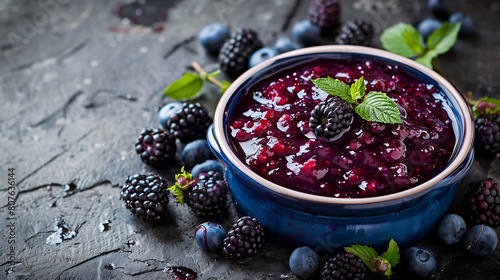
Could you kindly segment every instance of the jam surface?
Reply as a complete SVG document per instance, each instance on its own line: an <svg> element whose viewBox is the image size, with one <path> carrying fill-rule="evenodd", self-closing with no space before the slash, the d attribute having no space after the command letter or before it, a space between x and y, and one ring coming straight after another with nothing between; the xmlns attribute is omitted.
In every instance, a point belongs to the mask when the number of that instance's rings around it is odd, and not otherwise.
<svg viewBox="0 0 500 280"><path fill-rule="evenodd" d="M323 58L280 71L254 85L242 96L228 121L228 134L238 157L255 172L268 180L285 187L302 192L324 196L346 198L372 197L403 191L425 182L441 171L447 163L453 151L455 139L451 120L435 87L403 70L395 64L374 60L339 60ZM388 124L365 121L356 114L349 130L338 140L331 142L317 138L309 127L310 113L316 105L330 96L316 87L310 79L328 76L352 85L359 77L364 76L367 91L383 91L398 104L403 124Z"/></svg>

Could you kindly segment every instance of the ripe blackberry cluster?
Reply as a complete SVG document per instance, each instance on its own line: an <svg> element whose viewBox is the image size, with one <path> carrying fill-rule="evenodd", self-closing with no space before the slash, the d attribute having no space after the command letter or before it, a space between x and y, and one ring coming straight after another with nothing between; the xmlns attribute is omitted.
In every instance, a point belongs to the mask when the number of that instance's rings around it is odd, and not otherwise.
<svg viewBox="0 0 500 280"><path fill-rule="evenodd" d="M351 106L345 101L339 97L333 96L327 100L316 105L314 109L312 110L309 125L317 137L324 137L331 141L339 138L349 129L353 119L354 112Z"/></svg>
<svg viewBox="0 0 500 280"><path fill-rule="evenodd" d="M167 163L175 158L177 147L176 148L175 138L171 135L160 129L155 129L145 128L141 133L135 144L135 149L138 155L139 154L141 159L144 163L157 166L161 164Z"/></svg>
<svg viewBox="0 0 500 280"><path fill-rule="evenodd" d="M375 32L374 28L372 23L365 20L349 20L345 22L335 40L336 43L340 45L357 45L366 46L370 45L374 36Z"/></svg>
<svg viewBox="0 0 500 280"><path fill-rule="evenodd" d="M464 209L467 219L475 224L482 224L487 225L493 228L500 226L500 186L491 178L484 178L486 179L471 183L467 192L464 196Z"/></svg>
<svg viewBox="0 0 500 280"><path fill-rule="evenodd" d="M258 37L257 33L253 30L249 28L240 28L231 34L230 39L224 43L219 53L218 60L221 70L232 77L236 77L240 75L248 69L248 63L251 56L256 50L262 48L263 44Z"/></svg>
<svg viewBox="0 0 500 280"><path fill-rule="evenodd" d="M208 128L213 122L212 118L209 116L207 108L203 105L199 103L189 103L185 102L181 110L169 118L166 125L169 131L169 133L182 142L185 143L198 139L204 139Z"/></svg>
<svg viewBox="0 0 500 280"><path fill-rule="evenodd" d="M366 266L361 259L360 259L353 254L348 252L339 252L333 257L327 260L321 271L321 279L365 279L366 275Z"/></svg>
<svg viewBox="0 0 500 280"><path fill-rule="evenodd" d="M255 256L261 249L265 242L264 228L257 219L249 216L244 216L237 220L237 221L228 232L223 242L222 254L229 259L238 259Z"/></svg>
<svg viewBox="0 0 500 280"><path fill-rule="evenodd" d="M322 34L327 35L333 34L336 28L340 27L340 4L338 0L314 0L310 2L308 13L308 18L310 22L317 26L321 29Z"/></svg>
<svg viewBox="0 0 500 280"><path fill-rule="evenodd" d="M124 185L122 186L120 198L123 202L125 207L131 211L135 216L145 221L154 222L164 219L167 209L168 198L167 185L166 181L159 175L147 174L133 174L135 175L128 176Z"/></svg>
<svg viewBox="0 0 500 280"><path fill-rule="evenodd" d="M490 116L479 117L474 120L475 124L475 142L474 144L476 153L480 156L487 157L492 157L499 153L500 153L500 115L488 115Z"/></svg>

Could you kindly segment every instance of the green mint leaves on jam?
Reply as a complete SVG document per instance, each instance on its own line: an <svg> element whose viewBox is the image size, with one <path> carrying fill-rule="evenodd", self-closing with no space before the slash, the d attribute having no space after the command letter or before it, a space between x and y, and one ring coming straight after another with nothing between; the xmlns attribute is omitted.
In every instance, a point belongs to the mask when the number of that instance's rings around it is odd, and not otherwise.
<svg viewBox="0 0 500 280"><path fill-rule="evenodd" d="M341 81L330 77L325 78L319 78L312 80L315 86L327 93L334 96L338 96L351 105L359 116L365 120L369 121L393 124L402 123L400 112L395 102L384 93L375 91L366 92L366 87L364 83L364 78L360 77L356 82L349 86Z"/></svg>
<svg viewBox="0 0 500 280"><path fill-rule="evenodd" d="M399 23L389 28L388 28L381 34L380 39L384 48L389 51L402 56L414 59L418 62L426 66L431 69L433 69L433 60L438 56L447 52L455 44L461 24L459 23L445 23L439 28L434 31L427 39L425 43L423 38L419 33L416 28L409 24L403 23Z"/></svg>
<svg viewBox="0 0 500 280"><path fill-rule="evenodd" d="M181 172L175 175L175 184L167 189L168 190L169 190L176 199L178 203L183 204L185 203L184 196L184 192L188 190L189 188L189 184L192 180L193 182L193 177L191 173L190 173L186 171L184 165L181 169Z"/></svg>
<svg viewBox="0 0 500 280"><path fill-rule="evenodd" d="M399 262L400 256L399 251L399 247L395 241L391 239L388 245L388 250L379 256L377 252L371 247L364 245L353 245L348 247L344 247L345 251L349 252L360 258L365 264L372 272L382 274L386 276L392 276L392 267L396 266Z"/></svg>
<svg viewBox="0 0 500 280"><path fill-rule="evenodd" d="M193 68L197 71L197 73L191 72L187 72L181 77L166 87L163 93L166 96L171 98L175 100L187 100L192 99L198 96L202 89L205 81L207 81L215 85L219 88L220 93L224 93L231 83L224 80L220 82L217 78L220 73L220 70L217 70L210 73L206 73L196 61L192 63Z"/></svg>

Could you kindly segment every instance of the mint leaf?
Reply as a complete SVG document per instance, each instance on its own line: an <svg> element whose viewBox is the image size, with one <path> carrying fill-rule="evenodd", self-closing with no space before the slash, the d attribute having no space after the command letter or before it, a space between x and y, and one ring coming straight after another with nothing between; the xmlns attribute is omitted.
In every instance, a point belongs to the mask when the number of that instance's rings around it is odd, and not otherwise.
<svg viewBox="0 0 500 280"><path fill-rule="evenodd" d="M330 77L326 77L328 78L319 78L312 80L313 84L317 86L318 88L331 95L338 96L344 100L349 103L353 103L353 101L351 97L350 90L349 86L341 81Z"/></svg>
<svg viewBox="0 0 500 280"><path fill-rule="evenodd" d="M490 97L483 97L475 102L472 108L473 113L476 118L483 116L492 115L496 115L500 114L500 99L498 99Z"/></svg>
<svg viewBox="0 0 500 280"><path fill-rule="evenodd" d="M210 73L206 74L208 80L208 77L217 78L221 72L221 70L219 69L216 70Z"/></svg>
<svg viewBox="0 0 500 280"><path fill-rule="evenodd" d="M186 72L183 76L169 85L164 91L164 95L171 98L175 100L184 100L193 98L199 93L203 86L203 80L201 76L197 74L190 72Z"/></svg>
<svg viewBox="0 0 500 280"><path fill-rule="evenodd" d="M423 38L415 28L411 24L399 23L385 30L380 37L381 42L384 48L389 51L406 57L413 57L421 55L425 50L423 43Z"/></svg>
<svg viewBox="0 0 500 280"><path fill-rule="evenodd" d="M353 101L355 102L359 99L363 98L365 96L365 92L366 88L364 82L364 78L362 77L360 77L357 81L350 86L350 95Z"/></svg>
<svg viewBox="0 0 500 280"><path fill-rule="evenodd" d="M371 271L374 271L374 262L377 257L378 259L378 255L376 251L371 247L364 245L353 245L349 247L344 247L345 251L349 252L353 254L362 260L365 265L370 268Z"/></svg>
<svg viewBox="0 0 500 280"><path fill-rule="evenodd" d="M399 248L396 242L392 239L389 242L388 248L387 251L382 254L381 257L385 259L389 262L391 266L396 266L399 262L400 257L399 252Z"/></svg>
<svg viewBox="0 0 500 280"><path fill-rule="evenodd" d="M221 83L222 87L221 85L219 92L221 93L224 93L231 84L231 82L223 80Z"/></svg>
<svg viewBox="0 0 500 280"><path fill-rule="evenodd" d="M367 94L362 103L361 103L355 108L355 112L359 114L364 120L371 121L380 122L393 124L398 123L402 123L399 110L395 102L391 99L384 93L371 91L369 94Z"/></svg>
<svg viewBox="0 0 500 280"><path fill-rule="evenodd" d="M427 40L427 47L431 50L435 51L437 54L441 54L445 53L455 44L460 29L461 23L455 23L451 24L449 23L444 23L441 27L437 29L431 34Z"/></svg>
<svg viewBox="0 0 500 280"><path fill-rule="evenodd" d="M415 61L416 61L425 66L431 69L433 69L433 65L432 62L434 58L438 56L438 54L436 51L432 50L428 50L424 55L415 59Z"/></svg>

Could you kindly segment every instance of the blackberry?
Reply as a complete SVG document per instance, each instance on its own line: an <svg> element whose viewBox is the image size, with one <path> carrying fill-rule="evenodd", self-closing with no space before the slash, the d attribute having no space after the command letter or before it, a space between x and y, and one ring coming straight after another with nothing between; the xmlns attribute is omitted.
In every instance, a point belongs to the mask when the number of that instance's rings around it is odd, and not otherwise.
<svg viewBox="0 0 500 280"><path fill-rule="evenodd" d="M186 203L192 212L199 218L212 220L221 218L226 210L228 187L227 183L221 173L213 171L209 171L205 173L201 173L194 180L191 173L185 171L183 166L180 173L175 176L176 182L172 187L168 188L176 198L178 202L182 204Z"/></svg>
<svg viewBox="0 0 500 280"><path fill-rule="evenodd" d="M131 211L135 216L145 221L158 221L165 218L168 200L167 183L160 175L146 174L135 174L127 177L125 184L122 186L120 198L123 202L125 207Z"/></svg>
<svg viewBox="0 0 500 280"><path fill-rule="evenodd" d="M177 148L176 145L174 136L160 129L155 129L145 128L141 133L135 144L135 148L136 152L140 155L141 160L145 163L151 165L159 165L170 161L175 158Z"/></svg>
<svg viewBox="0 0 500 280"><path fill-rule="evenodd" d="M172 115L167 121L166 126L170 133L182 142L187 143L197 139L205 139L208 127L213 123L213 119L209 116L207 108L203 105L199 103L190 103L184 102L182 108L177 113Z"/></svg>
<svg viewBox="0 0 500 280"><path fill-rule="evenodd" d="M500 152L500 116L491 115L483 117L479 117L474 120L475 124L475 140L474 144L476 153L480 156L485 157L492 157Z"/></svg>
<svg viewBox="0 0 500 280"><path fill-rule="evenodd" d="M308 18L310 22L319 27L323 35L333 34L336 29L340 26L340 4L338 0L311 0L308 11Z"/></svg>
<svg viewBox="0 0 500 280"><path fill-rule="evenodd" d="M360 259L353 254L348 252L339 252L333 257L329 258L322 268L321 273L321 279L363 279L367 276L366 270L366 266L361 259Z"/></svg>
<svg viewBox="0 0 500 280"><path fill-rule="evenodd" d="M348 20L342 27L340 31L335 40L337 44L342 45L357 45L368 46L370 45L375 33L372 23L364 20Z"/></svg>
<svg viewBox="0 0 500 280"><path fill-rule="evenodd" d="M485 179L469 184L469 190L465 193L463 202L464 206L465 216L469 221L475 224L484 224L494 228L500 226L500 186L491 178L485 178Z"/></svg>
<svg viewBox="0 0 500 280"><path fill-rule="evenodd" d="M233 78L239 76L248 69L249 60L252 54L257 50L263 47L263 44L258 37L257 33L253 30L248 28L240 28L231 34L230 39L224 43L219 53L218 60L221 70Z"/></svg>
<svg viewBox="0 0 500 280"><path fill-rule="evenodd" d="M321 102L315 106L311 113L309 126L318 137L324 137L331 141L333 141L339 138L347 131L348 131L353 120L354 112L351 106L345 101L339 97L333 96L325 101Z"/></svg>
<svg viewBox="0 0 500 280"><path fill-rule="evenodd" d="M257 219L249 216L244 216L237 220L235 224L233 224L223 241L222 254L229 259L238 259L255 256L262 248L265 242L264 228Z"/></svg>

